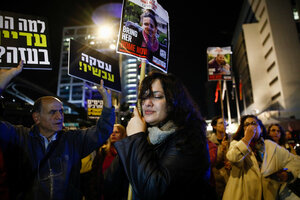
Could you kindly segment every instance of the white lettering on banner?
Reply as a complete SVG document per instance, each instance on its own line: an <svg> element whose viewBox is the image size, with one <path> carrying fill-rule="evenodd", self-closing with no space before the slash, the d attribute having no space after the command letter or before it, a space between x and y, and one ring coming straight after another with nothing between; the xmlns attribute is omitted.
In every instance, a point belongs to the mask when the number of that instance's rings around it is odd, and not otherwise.
<svg viewBox="0 0 300 200"><path fill-rule="evenodd" d="M81 59L83 62L87 62L88 64L88 55L84 53L82 53L81 56L82 56Z"/></svg>
<svg viewBox="0 0 300 200"><path fill-rule="evenodd" d="M10 29L13 30L14 28L14 22L13 17L4 16L4 20L2 15L1 17L0 15L0 28L4 28L3 27L6 29Z"/></svg>
<svg viewBox="0 0 300 200"><path fill-rule="evenodd" d="M138 36L138 32L137 31L126 26L123 26L123 33L125 33L133 36L136 37Z"/></svg>
<svg viewBox="0 0 300 200"><path fill-rule="evenodd" d="M88 104L88 108L103 108L103 100L95 100L89 99L87 100Z"/></svg>
<svg viewBox="0 0 300 200"><path fill-rule="evenodd" d="M138 32L137 31L126 26L123 26L122 40L124 40L128 42L132 42L132 36L136 37L138 36Z"/></svg>
<svg viewBox="0 0 300 200"><path fill-rule="evenodd" d="M6 47L0 46L0 64L2 61L2 54L3 56L6 52L6 63L12 63L16 64L19 62L18 59L18 53L24 62L24 64L35 64L46 65L50 65L48 54L48 50L46 49L26 48L18 47ZM43 56L38 56L41 55Z"/></svg>
<svg viewBox="0 0 300 200"><path fill-rule="evenodd" d="M21 31L37 32L44 33L45 29L46 29L45 24L46 23L40 20L32 20L28 19L18 18L18 30ZM1 30L2 28L6 29L13 30L15 29L14 24L14 19L13 17L5 16L1 16L0 14L0 26Z"/></svg>
<svg viewBox="0 0 300 200"><path fill-rule="evenodd" d="M122 33L122 40L124 40L128 42L132 42L132 36L128 34Z"/></svg>
<svg viewBox="0 0 300 200"><path fill-rule="evenodd" d="M111 72L112 68L111 64L107 63L104 62L93 57L83 53L81 53L81 59L82 61L87 63L91 66L95 66L101 69L103 69L109 72Z"/></svg>
<svg viewBox="0 0 300 200"><path fill-rule="evenodd" d="M45 22L44 22L40 20L32 20L28 19L18 18L19 23L18 24L19 31L23 31L36 32L44 33L46 28L45 26Z"/></svg>

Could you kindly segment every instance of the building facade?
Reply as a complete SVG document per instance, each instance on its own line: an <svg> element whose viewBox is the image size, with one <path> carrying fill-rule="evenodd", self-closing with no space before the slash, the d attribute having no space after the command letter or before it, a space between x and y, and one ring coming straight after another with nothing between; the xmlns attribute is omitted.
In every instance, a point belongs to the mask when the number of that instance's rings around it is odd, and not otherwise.
<svg viewBox="0 0 300 200"><path fill-rule="evenodd" d="M300 0L245 0L240 14L239 21L236 27L232 43L233 47L233 66L236 79L241 80L243 93L243 103L240 104L242 114L256 114L265 122L269 121L273 118L293 118L300 119L300 68L299 60L300 52L300 27L299 14Z"/></svg>

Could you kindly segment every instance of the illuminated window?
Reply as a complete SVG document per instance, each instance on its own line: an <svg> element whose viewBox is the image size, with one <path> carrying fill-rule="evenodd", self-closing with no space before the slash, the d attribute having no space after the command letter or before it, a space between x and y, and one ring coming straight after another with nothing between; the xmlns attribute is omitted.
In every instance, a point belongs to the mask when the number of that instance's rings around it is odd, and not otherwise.
<svg viewBox="0 0 300 200"><path fill-rule="evenodd" d="M73 86L72 95L72 100L81 100L82 98L82 86Z"/></svg>

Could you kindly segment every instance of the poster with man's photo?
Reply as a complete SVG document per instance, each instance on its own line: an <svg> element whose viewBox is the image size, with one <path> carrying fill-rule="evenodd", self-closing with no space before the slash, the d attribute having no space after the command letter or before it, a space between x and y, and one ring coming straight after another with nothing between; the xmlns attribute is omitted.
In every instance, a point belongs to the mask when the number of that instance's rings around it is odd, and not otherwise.
<svg viewBox="0 0 300 200"><path fill-rule="evenodd" d="M208 79L209 81L218 80L231 80L232 67L231 66L231 53L232 55L231 47L208 47L207 50L207 59L208 75Z"/></svg>
<svg viewBox="0 0 300 200"><path fill-rule="evenodd" d="M120 24L119 39L118 38L117 52L120 53L133 56L142 59L146 59L148 62L150 64L162 71L166 73L168 69L169 45L169 17L167 11L162 8L157 2L156 0L124 0L123 2L122 19Z"/></svg>

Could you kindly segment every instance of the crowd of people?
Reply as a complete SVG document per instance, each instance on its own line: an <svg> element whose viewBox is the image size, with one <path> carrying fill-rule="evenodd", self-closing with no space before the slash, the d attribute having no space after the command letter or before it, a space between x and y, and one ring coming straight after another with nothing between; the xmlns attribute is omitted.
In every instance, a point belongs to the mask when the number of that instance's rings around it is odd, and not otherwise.
<svg viewBox="0 0 300 200"><path fill-rule="evenodd" d="M223 198L224 200L229 199L293 199L298 198L293 191L289 190L289 194L282 194L282 191L286 189L290 183L294 182L298 177L300 173L300 161L299 156L292 154L287 150L268 138L268 134L264 125L255 115L246 115L241 118L239 127L233 137L226 155L232 166L229 178L224 191Z"/></svg>
<svg viewBox="0 0 300 200"><path fill-rule="evenodd" d="M212 165L212 169L215 183L214 185L219 199L273 199L300 199L300 158L295 150L296 138L292 138L292 134L286 134L283 128L280 124L270 124L267 129L259 119L254 115L246 115L241 118L240 124L236 132L232 136L227 134L225 130L227 125L222 116L217 116L213 118L211 124L213 128L213 133L208 135L208 139L218 146L217 155L217 164Z"/></svg>
<svg viewBox="0 0 300 200"><path fill-rule="evenodd" d="M213 133L207 136L206 123L201 114L199 109L182 82L174 75L153 71L142 81L138 95L140 111L135 107L131 118L126 127L117 123L111 100L111 92L105 89L102 80L98 89L104 101L103 113L95 125L87 128L75 130L65 130L63 126L64 118L62 102L58 98L50 96L42 97L35 101L32 113L34 124L30 129L20 125L14 125L4 121L0 121L0 199L28 199L32 200L49 199L107 200L132 199L136 200L143 199L225 199L256 199L300 199L300 159L294 149L290 136L280 124L270 124L267 129L261 121L254 115L243 115L235 134L229 135L226 131L227 121L221 116L216 116L212 121ZM7 70L0 70L0 94L10 81L22 71L22 61L18 67Z"/></svg>

